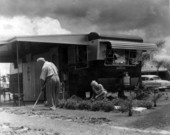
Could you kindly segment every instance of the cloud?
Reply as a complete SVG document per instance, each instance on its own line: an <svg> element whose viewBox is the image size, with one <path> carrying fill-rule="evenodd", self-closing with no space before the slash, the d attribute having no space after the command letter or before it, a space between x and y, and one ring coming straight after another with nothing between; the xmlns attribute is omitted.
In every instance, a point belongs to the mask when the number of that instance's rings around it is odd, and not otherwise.
<svg viewBox="0 0 170 135"><path fill-rule="evenodd" d="M0 31L1 31L0 35L1 39L7 37L19 36L28 35L40 35L57 34L64 34L69 33L71 32L61 27L60 23L57 19L53 19L48 17L40 18L39 17L29 18L25 16L21 16L9 17L0 16Z"/></svg>
<svg viewBox="0 0 170 135"><path fill-rule="evenodd" d="M7 17L24 16L30 19L38 17L39 18L45 18L47 17L59 21L61 25L64 29L73 33L84 33L94 31L104 33L109 33L126 32L126 33L134 31L134 32L139 34L146 33L141 36L145 35L145 38L151 38L164 37L169 35L169 25L170 21L169 8L169 1L167 0L106 0L47 0L14 0L0 0L0 4L1 6L0 11L0 15Z"/></svg>

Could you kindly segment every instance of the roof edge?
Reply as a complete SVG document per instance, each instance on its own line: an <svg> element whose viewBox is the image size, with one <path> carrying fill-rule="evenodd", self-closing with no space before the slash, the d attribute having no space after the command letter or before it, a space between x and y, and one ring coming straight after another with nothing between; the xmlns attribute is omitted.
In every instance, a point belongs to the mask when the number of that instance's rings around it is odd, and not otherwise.
<svg viewBox="0 0 170 135"><path fill-rule="evenodd" d="M143 43L143 39L141 37L137 36L123 35L116 34L114 35L108 35L110 36L106 35L101 35L95 32L92 32L88 34L88 39L89 41L97 39L105 39L112 40L123 41L136 42Z"/></svg>

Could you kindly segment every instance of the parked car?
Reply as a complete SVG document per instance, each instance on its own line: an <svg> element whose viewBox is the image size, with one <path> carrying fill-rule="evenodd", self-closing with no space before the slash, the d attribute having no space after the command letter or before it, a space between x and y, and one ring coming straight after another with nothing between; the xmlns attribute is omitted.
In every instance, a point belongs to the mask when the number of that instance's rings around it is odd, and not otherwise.
<svg viewBox="0 0 170 135"><path fill-rule="evenodd" d="M155 75L142 75L141 78L142 78L142 82L143 86L146 86L144 87L148 88L152 87L157 88L161 91L166 91L164 90L170 89L170 81L161 79L159 76Z"/></svg>

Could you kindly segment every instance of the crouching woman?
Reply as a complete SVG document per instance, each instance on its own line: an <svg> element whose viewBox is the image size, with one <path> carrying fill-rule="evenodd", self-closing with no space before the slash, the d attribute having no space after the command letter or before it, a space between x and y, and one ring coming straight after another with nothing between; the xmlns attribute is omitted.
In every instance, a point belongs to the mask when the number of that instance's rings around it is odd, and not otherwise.
<svg viewBox="0 0 170 135"><path fill-rule="evenodd" d="M93 91L92 101L97 100L101 100L105 99L107 95L107 90L102 86L104 85L100 84L94 80L91 82L92 91Z"/></svg>

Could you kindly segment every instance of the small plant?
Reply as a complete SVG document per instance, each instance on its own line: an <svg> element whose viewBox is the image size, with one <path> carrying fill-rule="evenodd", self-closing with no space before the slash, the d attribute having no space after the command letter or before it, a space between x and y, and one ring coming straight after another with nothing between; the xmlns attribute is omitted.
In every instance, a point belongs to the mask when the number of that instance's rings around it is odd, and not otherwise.
<svg viewBox="0 0 170 135"><path fill-rule="evenodd" d="M114 110L114 106L112 102L108 101L106 102L104 102L101 109L102 110L106 112L109 112Z"/></svg>
<svg viewBox="0 0 170 135"><path fill-rule="evenodd" d="M66 101L64 100L60 100L59 103L59 108L64 108L65 106Z"/></svg>
<svg viewBox="0 0 170 135"><path fill-rule="evenodd" d="M91 108L91 102L89 101L80 101L77 106L78 109L83 110L90 110Z"/></svg>
<svg viewBox="0 0 170 135"><path fill-rule="evenodd" d="M125 103L125 100L124 100L120 98L112 100L113 105L118 106L120 106Z"/></svg>
<svg viewBox="0 0 170 135"><path fill-rule="evenodd" d="M150 109L154 106L153 105L152 101L146 100L147 101L143 100L134 100L133 105L135 107L144 107L148 109Z"/></svg>
<svg viewBox="0 0 170 135"><path fill-rule="evenodd" d="M83 99L75 95L73 95L69 98L72 100L74 100L78 102L82 101Z"/></svg>
<svg viewBox="0 0 170 135"><path fill-rule="evenodd" d="M103 106L103 102L101 101L94 101L96 102L92 102L91 109L93 111L97 111L101 110L101 109Z"/></svg>
<svg viewBox="0 0 170 135"><path fill-rule="evenodd" d="M116 106L120 106L120 107L119 111L123 112L127 112L129 109L129 101L128 100L120 99L114 99L116 100L112 100L113 105Z"/></svg>
<svg viewBox="0 0 170 135"><path fill-rule="evenodd" d="M145 101L143 105L143 106L140 107L146 107L147 109L151 109L153 106L152 102L150 101Z"/></svg>
<svg viewBox="0 0 170 135"><path fill-rule="evenodd" d="M162 94L160 93L156 93L155 91L152 99L152 100L154 103L154 107L158 106L157 105L157 101L161 98Z"/></svg>
<svg viewBox="0 0 170 135"><path fill-rule="evenodd" d="M140 100L144 100L149 98L150 97L150 93L146 91L141 91L136 94L136 99Z"/></svg>
<svg viewBox="0 0 170 135"><path fill-rule="evenodd" d="M73 109L73 110L77 109L77 104L78 104L76 100L70 99L69 99L65 102L65 106L63 106L67 109Z"/></svg>
<svg viewBox="0 0 170 135"><path fill-rule="evenodd" d="M123 112L121 113L129 111L129 108L128 103L124 103L126 104L121 104L119 111Z"/></svg>

